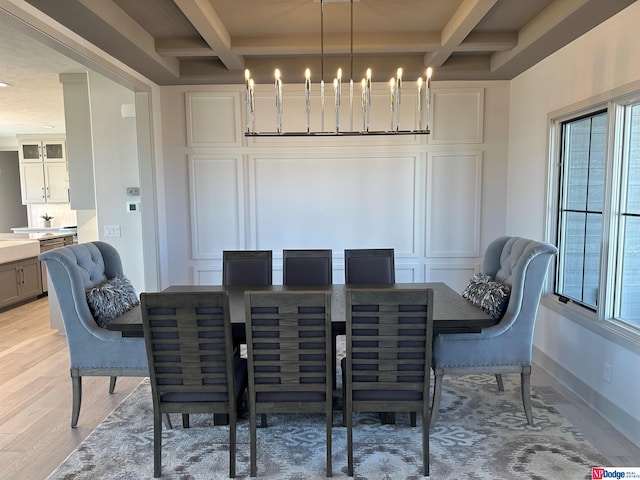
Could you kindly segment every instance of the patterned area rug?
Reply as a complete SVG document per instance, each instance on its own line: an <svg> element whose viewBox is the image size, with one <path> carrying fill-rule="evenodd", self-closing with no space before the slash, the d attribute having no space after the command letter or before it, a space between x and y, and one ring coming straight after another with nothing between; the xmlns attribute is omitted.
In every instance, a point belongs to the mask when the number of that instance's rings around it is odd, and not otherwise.
<svg viewBox="0 0 640 480"><path fill-rule="evenodd" d="M532 398L535 426L527 426L519 392L519 376L504 376L505 392L499 393L493 376L445 377L438 423L431 432L430 479L591 479L591 467L610 464L554 408L546 404L534 386ZM51 475L49 479L153 479L153 443L152 406L149 382L147 378L131 394ZM322 416L270 415L268 429L258 429L258 478L297 480L325 478L325 436ZM376 414L356 414L354 418L354 479L422 479L421 428L411 428L405 415L399 415L395 425L381 425ZM228 428L214 425L210 415L191 415L191 429L182 429L180 416L171 417L175 428L163 431L162 479L228 479ZM334 413L333 444L333 477L347 478L346 429L342 427L342 411ZM238 422L237 478L249 479L249 448L248 419Z"/></svg>

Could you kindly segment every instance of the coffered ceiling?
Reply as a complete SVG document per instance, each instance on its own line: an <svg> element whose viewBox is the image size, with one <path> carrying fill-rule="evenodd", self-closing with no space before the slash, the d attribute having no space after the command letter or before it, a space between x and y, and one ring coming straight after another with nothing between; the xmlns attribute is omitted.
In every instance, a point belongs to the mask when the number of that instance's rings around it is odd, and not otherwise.
<svg viewBox="0 0 640 480"><path fill-rule="evenodd" d="M258 84L272 81L274 68L280 68L285 82L303 82L305 68L311 68L313 81L319 81L322 69L326 81L332 81L336 67L342 67L346 78L360 79L368 67L372 68L375 81L387 81L399 66L408 80L423 74L427 66L434 67L434 80L498 80L511 79L629 5L636 0L353 0L323 0L298 0L25 0L30 4L159 85L239 83L244 81L244 69L248 67ZM28 72L33 103L53 88L61 91L53 63L60 61L59 72L74 70L74 63L33 42L15 46L17 36L9 29L0 29L0 82L5 71L19 69ZM2 112L0 136L8 134L3 121L20 102L6 103L0 93ZM7 35L13 36L11 44L4 41ZM323 36L321 32L321 7L323 11Z"/></svg>

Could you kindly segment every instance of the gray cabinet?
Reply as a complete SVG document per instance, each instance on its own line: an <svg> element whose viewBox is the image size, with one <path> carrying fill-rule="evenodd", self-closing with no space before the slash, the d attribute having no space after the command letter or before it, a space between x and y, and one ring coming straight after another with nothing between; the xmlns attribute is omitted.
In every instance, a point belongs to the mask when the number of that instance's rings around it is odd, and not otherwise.
<svg viewBox="0 0 640 480"><path fill-rule="evenodd" d="M25 259L0 265L0 309L7 307L38 296L42 293L41 272L39 260L35 257L31 258Z"/></svg>

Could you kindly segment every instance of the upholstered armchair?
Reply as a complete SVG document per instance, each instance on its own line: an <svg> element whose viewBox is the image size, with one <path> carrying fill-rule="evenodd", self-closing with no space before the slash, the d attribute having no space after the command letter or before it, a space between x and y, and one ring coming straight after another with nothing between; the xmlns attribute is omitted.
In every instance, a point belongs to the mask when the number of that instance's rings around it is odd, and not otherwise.
<svg viewBox="0 0 640 480"><path fill-rule="evenodd" d="M497 325L484 329L480 334L439 334L434 337L433 356L433 367L435 378L430 426L434 425L438 412L444 375L477 374L496 374L499 390L503 390L502 373L519 373L521 377L521 392L526 418L529 424L533 425L530 396L531 353L535 319L549 263L558 250L553 245L517 237L502 237L493 241L486 250L483 263L483 271L495 280L510 286L510 295L504 315Z"/></svg>
<svg viewBox="0 0 640 480"><path fill-rule="evenodd" d="M148 375L147 359L144 338L123 338L121 332L112 331L99 327L91 313L87 300L86 291L122 273L122 264L118 253L110 244L98 241L64 247L42 253L38 258L45 262L60 306L68 344L73 394L71 427L76 428L80 410L82 393L82 376L111 376L109 392L113 393L117 376L138 376L143 377ZM137 307L126 314L140 316L140 309Z"/></svg>

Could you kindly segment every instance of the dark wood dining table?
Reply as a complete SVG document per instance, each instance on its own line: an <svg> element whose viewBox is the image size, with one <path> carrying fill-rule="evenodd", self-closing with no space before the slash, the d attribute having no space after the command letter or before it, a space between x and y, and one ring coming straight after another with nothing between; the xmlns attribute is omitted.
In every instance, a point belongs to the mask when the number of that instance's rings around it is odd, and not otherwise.
<svg viewBox="0 0 640 480"><path fill-rule="evenodd" d="M444 283L436 282L432 283L397 283L389 285L353 285L335 284L328 286L311 286L307 287L275 285L269 286L247 286L193 285L168 287L164 292L215 292L226 291L229 295L230 318L232 327L232 334L236 345L246 342L245 329L245 313L244 292L249 291L285 291L318 290L331 292L332 309L331 313L333 352L333 370L337 375L336 364L336 336L346 334L346 296L347 288L355 289L364 288L390 288L399 289L432 288L434 294L433 317L433 333L480 333L482 329L496 324L497 321L480 309L473 305ZM111 322L107 329L122 332L122 336L137 337L144 336L140 308L136 309ZM395 413L381 413L382 423L395 423ZM334 402L337 409L342 409L341 391L334 391ZM216 423L225 424L225 419L217 419ZM334 390L336 386L336 379L334 378Z"/></svg>
<svg viewBox="0 0 640 480"><path fill-rule="evenodd" d="M214 292L227 291L229 295L230 315L235 343L242 343L245 337L245 320L244 291L283 291L316 290L331 291L332 309L331 315L333 335L343 335L346 331L346 288L393 288L397 289L420 288L432 288L434 293L433 318L433 333L479 333L482 329L496 324L496 320L480 309L474 306L446 284L439 282L433 283L397 283L389 285L354 285L334 284L330 286L312 286L308 287L275 285L271 286L247 286L193 285L168 287L164 292ZM122 332L123 336L143 336L141 316L138 311L118 318L109 324L108 329Z"/></svg>

